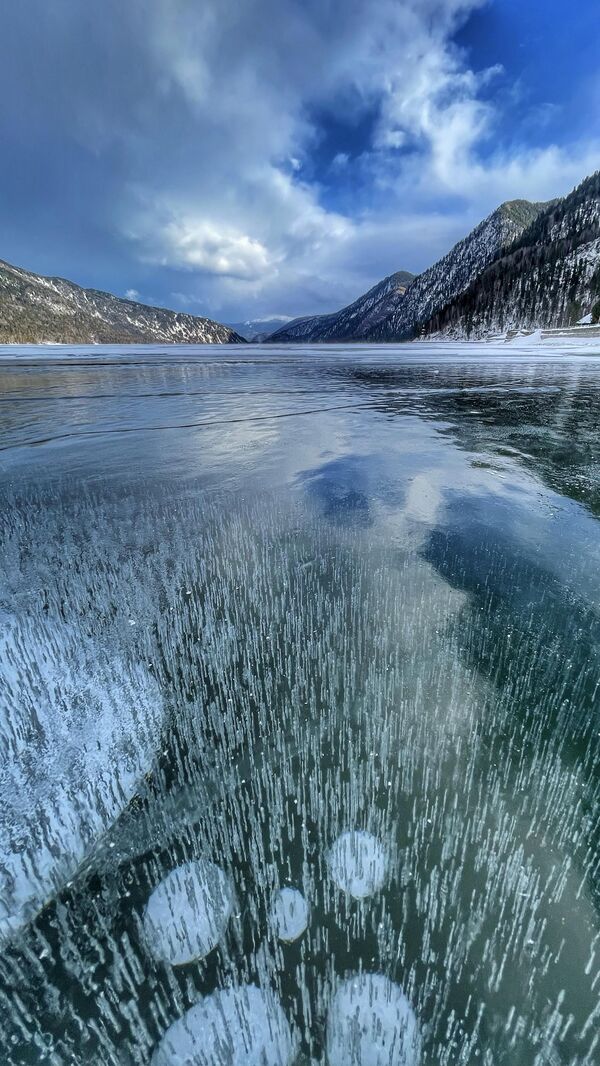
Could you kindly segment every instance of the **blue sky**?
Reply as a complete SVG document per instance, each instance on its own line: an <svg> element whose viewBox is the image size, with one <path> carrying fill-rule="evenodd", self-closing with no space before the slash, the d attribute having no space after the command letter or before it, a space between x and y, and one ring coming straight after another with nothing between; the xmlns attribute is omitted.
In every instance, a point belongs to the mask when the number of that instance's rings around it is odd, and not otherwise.
<svg viewBox="0 0 600 1066"><path fill-rule="evenodd" d="M6 4L0 16L0 119L3 151L0 171L1 257L39 272L60 274L84 284L228 321L322 312L344 305L394 269L424 269L505 198L546 199L565 192L600 165L600 73L597 0L579 0L568 7L553 0L183 0L107 0L99 5L73 0L30 0L25 4Z"/></svg>

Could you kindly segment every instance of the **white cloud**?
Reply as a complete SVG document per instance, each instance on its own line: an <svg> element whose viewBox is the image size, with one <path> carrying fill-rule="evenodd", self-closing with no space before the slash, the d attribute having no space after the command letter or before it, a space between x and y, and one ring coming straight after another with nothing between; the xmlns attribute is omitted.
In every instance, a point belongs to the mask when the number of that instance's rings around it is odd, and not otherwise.
<svg viewBox="0 0 600 1066"><path fill-rule="evenodd" d="M486 0L305 0L137 0L125 5L115 0L94 7L61 0L58 20L40 0L31 0L37 11L25 21L28 34L43 33L44 48L29 47L38 65L28 73L48 89L35 95L35 106L68 125L68 133L112 176L105 223L148 274L148 263L163 273L163 288L211 314L232 320L321 311L341 306L393 269L423 269L503 199L518 197L545 199L563 192L599 163L599 145L589 142L564 150L552 144L534 150L514 144L489 152L498 135L498 104L493 93L502 76L499 68L472 70L452 41L455 29ZM316 116L326 111L348 121L378 113L370 140L358 158L338 146L321 172L321 180L344 183L343 211L314 176L313 164L322 131ZM50 77L60 53L61 79ZM88 43L84 68L80 60L82 39Z"/></svg>
<svg viewBox="0 0 600 1066"><path fill-rule="evenodd" d="M135 301L139 299L140 293L134 288L130 288L125 291L125 298L128 300Z"/></svg>
<svg viewBox="0 0 600 1066"><path fill-rule="evenodd" d="M503 199L517 197L547 198L566 189L592 167L595 146L567 156L554 146L535 151L513 149L482 161L478 150L483 140L494 135L496 114L488 95L502 69L470 70L450 38L459 21L480 5L482 0L380 0L376 10L368 0L334 0L326 5L310 2L300 6L285 0L249 0L243 5L227 0L204 0L201 14L186 0L165 0L155 6L151 43L171 85L176 85L189 107L197 137L206 141L206 163L189 184L162 178L153 194L156 213L146 213L145 234L161 262L204 273L200 287L217 310L232 313L234 305L254 316L268 307L298 313L338 306L388 271L401 268L421 269ZM302 181L302 160L310 159L315 133L307 117L312 107L334 106L339 110L377 102L380 116L370 149L363 155L361 181L372 180L371 207L346 216L322 206L320 186ZM331 170L348 174L352 164L347 152L338 152L332 160ZM436 200L456 197L456 211L440 219ZM159 222L164 211L172 217L165 225Z"/></svg>
<svg viewBox="0 0 600 1066"><path fill-rule="evenodd" d="M219 275L225 275L252 280L260 279L273 268L272 260L265 246L259 241L225 226L219 227L203 218L184 217L172 221L156 234L158 244L162 249L162 262L168 264Z"/></svg>

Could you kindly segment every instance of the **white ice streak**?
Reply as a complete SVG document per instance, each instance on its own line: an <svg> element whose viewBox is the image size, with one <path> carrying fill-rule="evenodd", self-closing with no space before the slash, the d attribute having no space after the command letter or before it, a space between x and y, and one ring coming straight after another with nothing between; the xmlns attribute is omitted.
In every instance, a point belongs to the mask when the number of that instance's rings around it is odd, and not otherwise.
<svg viewBox="0 0 600 1066"><path fill-rule="evenodd" d="M295 889L286 886L276 894L271 907L270 920L271 926L277 937L284 942L291 942L299 938L307 928L309 917L309 910L308 905L302 893Z"/></svg>
<svg viewBox="0 0 600 1066"><path fill-rule="evenodd" d="M331 877L340 889L357 899L362 899L374 894L384 885L388 860L386 850L377 838L368 832L355 830L346 832L337 839L327 855L327 862Z"/></svg>
<svg viewBox="0 0 600 1066"><path fill-rule="evenodd" d="M366 973L351 977L338 988L330 1004L327 1020L327 1066L414 1066L418 1063L420 1042L417 1021L413 1010L401 987L382 975Z"/></svg>
<svg viewBox="0 0 600 1066"><path fill-rule="evenodd" d="M146 907L143 920L147 943L154 956L175 965L182 965L203 958L211 952L223 936L232 910L232 889L226 874L215 863L203 859L181 865L172 870L151 894Z"/></svg>
<svg viewBox="0 0 600 1066"><path fill-rule="evenodd" d="M216 992L200 1001L167 1030L152 1058L152 1066L288 1066L294 1060L296 1044L279 1000L272 991L260 989L253 984Z"/></svg>
<svg viewBox="0 0 600 1066"><path fill-rule="evenodd" d="M162 701L156 684L144 668L112 658L66 626L34 626L5 619L0 646L0 942L20 929L73 874L98 839L131 800L141 776L149 769L158 741L162 719Z"/></svg>

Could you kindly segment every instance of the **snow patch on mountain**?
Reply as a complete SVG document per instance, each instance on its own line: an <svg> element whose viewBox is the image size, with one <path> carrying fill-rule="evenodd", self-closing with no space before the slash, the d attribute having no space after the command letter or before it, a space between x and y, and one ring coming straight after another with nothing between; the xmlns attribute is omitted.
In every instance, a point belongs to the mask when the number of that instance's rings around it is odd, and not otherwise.
<svg viewBox="0 0 600 1066"><path fill-rule="evenodd" d="M65 279L41 276L0 261L0 343L136 343L155 342L207 344L220 343L243 343L244 339L233 330L212 320L143 304L94 289L85 289Z"/></svg>

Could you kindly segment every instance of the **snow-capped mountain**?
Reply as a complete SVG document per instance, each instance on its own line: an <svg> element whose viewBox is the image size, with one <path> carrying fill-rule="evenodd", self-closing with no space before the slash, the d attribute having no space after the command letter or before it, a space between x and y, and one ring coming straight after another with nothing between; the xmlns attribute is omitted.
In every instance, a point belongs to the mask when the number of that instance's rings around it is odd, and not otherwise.
<svg viewBox="0 0 600 1066"><path fill-rule="evenodd" d="M226 324L248 342L259 343L275 331L281 329L292 321L289 316L279 316L266 319L253 319L240 322L229 322Z"/></svg>
<svg viewBox="0 0 600 1066"><path fill-rule="evenodd" d="M59 278L41 276L0 261L0 343L139 343L156 342L179 343L244 343L244 339L228 327L209 319L142 304L93 289L85 289L69 281Z"/></svg>
<svg viewBox="0 0 600 1066"><path fill-rule="evenodd" d="M530 329L572 326L582 321L591 322L600 320L600 171L582 182L572 193L548 206L513 244L509 250L499 255L467 289L432 316L425 331L458 338L475 338L512 329Z"/></svg>
<svg viewBox="0 0 600 1066"><path fill-rule="evenodd" d="M358 341L388 341L408 339L414 336L431 317L457 295L464 291L502 251L508 247L537 216L546 205L521 200L504 203L454 247L448 254L417 277L402 272L385 279L353 304L332 315L324 315L296 320L268 337L272 342L349 340Z"/></svg>
<svg viewBox="0 0 600 1066"><path fill-rule="evenodd" d="M275 343L355 340L368 338L357 335L368 329L370 323L379 320L380 308L387 306L387 302L402 298L415 276L406 271L399 271L382 280L350 305L335 313L294 319L270 335L267 340Z"/></svg>

